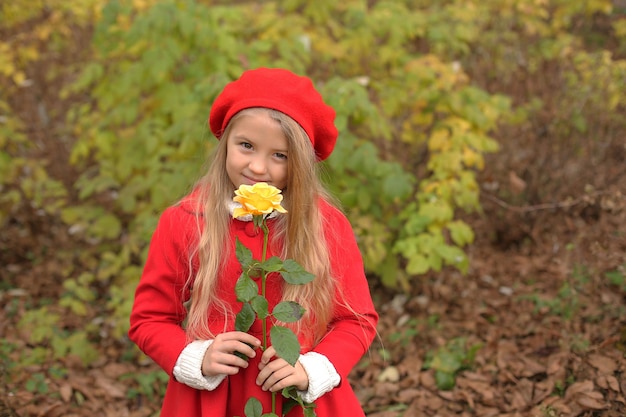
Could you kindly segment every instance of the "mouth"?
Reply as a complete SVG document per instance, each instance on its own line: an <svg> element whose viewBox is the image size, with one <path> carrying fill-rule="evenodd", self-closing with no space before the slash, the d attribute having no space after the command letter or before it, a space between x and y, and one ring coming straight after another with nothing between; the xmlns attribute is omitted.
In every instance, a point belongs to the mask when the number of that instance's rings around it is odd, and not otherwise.
<svg viewBox="0 0 626 417"><path fill-rule="evenodd" d="M244 181L249 185L253 185L260 182L265 182L269 184L270 184L269 181L261 179L257 179L251 178L247 176L243 175Z"/></svg>

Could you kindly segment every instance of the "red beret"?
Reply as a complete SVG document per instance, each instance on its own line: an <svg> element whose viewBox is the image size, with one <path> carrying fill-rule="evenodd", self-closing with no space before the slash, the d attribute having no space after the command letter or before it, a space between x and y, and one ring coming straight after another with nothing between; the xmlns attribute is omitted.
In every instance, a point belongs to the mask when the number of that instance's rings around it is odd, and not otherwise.
<svg viewBox="0 0 626 417"><path fill-rule="evenodd" d="M307 133L319 160L324 160L331 154L336 142L338 133L334 124L335 112L333 108L325 104L322 97L316 89L309 78L297 75L285 69L258 68L244 72L239 79L228 84L216 99L212 107L209 118L209 124L212 132L219 139L233 116L240 111L247 108L260 107L273 109L281 112L289 116L297 122Z"/></svg>

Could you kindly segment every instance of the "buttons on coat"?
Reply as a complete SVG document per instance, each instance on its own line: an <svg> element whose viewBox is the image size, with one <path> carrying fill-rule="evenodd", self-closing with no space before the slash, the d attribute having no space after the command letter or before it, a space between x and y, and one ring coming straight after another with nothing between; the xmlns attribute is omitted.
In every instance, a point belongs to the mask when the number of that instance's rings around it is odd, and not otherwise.
<svg viewBox="0 0 626 417"><path fill-rule="evenodd" d="M257 236L260 232L261 231L259 227L255 227L254 223L251 221L247 222L246 221L245 231L246 235L250 236L248 237L253 237Z"/></svg>

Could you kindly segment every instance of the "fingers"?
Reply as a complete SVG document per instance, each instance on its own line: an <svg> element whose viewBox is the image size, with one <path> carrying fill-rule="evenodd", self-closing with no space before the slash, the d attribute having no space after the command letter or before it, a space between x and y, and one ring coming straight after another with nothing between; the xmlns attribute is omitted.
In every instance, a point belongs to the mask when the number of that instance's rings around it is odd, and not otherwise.
<svg viewBox="0 0 626 417"><path fill-rule="evenodd" d="M255 337L246 333L237 331L223 333L217 336L207 350L203 359L202 368L203 375L208 376L237 374L241 368L246 368L250 365L246 359L256 357L256 350L262 343ZM300 390L306 390L308 386L308 376L299 361L293 367L283 359L277 356L274 347L270 346L263 353L259 362L259 373L255 382L265 391L276 392L293 385Z"/></svg>
<svg viewBox="0 0 626 417"><path fill-rule="evenodd" d="M255 348L260 347L260 341L256 338L248 334L241 332L229 332L218 335L215 339L211 346L214 352L219 352L238 356L243 360L247 359L244 357L252 358L256 356Z"/></svg>
<svg viewBox="0 0 626 417"><path fill-rule="evenodd" d="M300 363L296 362L295 366L292 366L283 359L279 358L271 360L275 356L275 352L271 346L264 352L259 365L260 372L255 382L264 390L274 392L279 391L286 387L293 386L300 390L306 390L308 387L308 376Z"/></svg>
<svg viewBox="0 0 626 417"><path fill-rule="evenodd" d="M247 358L252 358L256 356L255 348L259 347L261 342L255 337L243 332L227 332L216 336L212 343L207 350L203 359L202 368L203 375L208 376L214 376L220 374L233 375L239 372L239 368L248 368Z"/></svg>
<svg viewBox="0 0 626 417"><path fill-rule="evenodd" d="M261 345L261 341L257 338L247 333L239 331L228 332L222 333L216 336L215 342L222 341L222 342L229 341L238 341L249 345L253 345L254 347L258 347Z"/></svg>
<svg viewBox="0 0 626 417"><path fill-rule="evenodd" d="M211 354L207 350L202 366L202 372L205 376L228 375L233 375L238 373L241 368L247 368L249 363L245 360L235 355L219 352Z"/></svg>
<svg viewBox="0 0 626 417"><path fill-rule="evenodd" d="M263 353L260 363L260 369L270 362L271 359L276 356L276 352L273 346L269 346Z"/></svg>

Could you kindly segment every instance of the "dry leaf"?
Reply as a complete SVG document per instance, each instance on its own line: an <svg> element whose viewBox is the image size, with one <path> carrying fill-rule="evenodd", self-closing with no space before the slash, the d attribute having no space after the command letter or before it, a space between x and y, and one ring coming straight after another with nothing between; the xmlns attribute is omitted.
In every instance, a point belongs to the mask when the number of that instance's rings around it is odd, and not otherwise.
<svg viewBox="0 0 626 417"><path fill-rule="evenodd" d="M64 402L69 403L71 400L73 392L71 385L66 383L66 384L61 385L59 389L59 393L61 397L61 398Z"/></svg>
<svg viewBox="0 0 626 417"><path fill-rule="evenodd" d="M619 393L620 392L620 388L619 383L616 377L612 376L607 376L606 379L608 383L609 388L610 388L614 391Z"/></svg>
<svg viewBox="0 0 626 417"><path fill-rule="evenodd" d="M599 410L604 409L607 407L606 403L602 399L602 395L598 393L599 399L597 395L589 395L595 393L585 393L587 394L582 394L577 397L576 402L581 406L585 408L590 409Z"/></svg>
<svg viewBox="0 0 626 417"><path fill-rule="evenodd" d="M613 374L617 369L617 364L612 358L602 355L597 354L593 354L588 356L588 362L594 367L602 374L607 375Z"/></svg>

